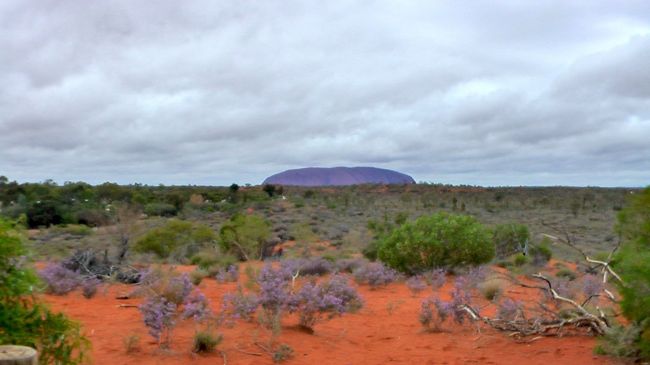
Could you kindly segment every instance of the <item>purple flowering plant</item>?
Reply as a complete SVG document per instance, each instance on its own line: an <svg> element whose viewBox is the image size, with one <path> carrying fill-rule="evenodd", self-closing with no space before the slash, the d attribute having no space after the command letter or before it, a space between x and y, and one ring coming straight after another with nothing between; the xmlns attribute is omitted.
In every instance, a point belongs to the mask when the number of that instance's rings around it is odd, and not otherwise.
<svg viewBox="0 0 650 365"><path fill-rule="evenodd" d="M82 277L77 273L64 267L58 263L49 263L46 267L38 272L39 276L47 285L47 291L52 294L59 295L67 294L77 288L82 282Z"/></svg>

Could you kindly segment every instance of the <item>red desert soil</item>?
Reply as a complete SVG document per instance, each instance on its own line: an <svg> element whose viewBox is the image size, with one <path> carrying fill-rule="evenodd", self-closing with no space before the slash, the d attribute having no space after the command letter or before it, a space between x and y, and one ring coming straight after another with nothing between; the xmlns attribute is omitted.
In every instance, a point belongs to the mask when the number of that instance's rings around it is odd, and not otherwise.
<svg viewBox="0 0 650 365"><path fill-rule="evenodd" d="M283 320L283 328L279 341L290 345L294 350L294 355L287 364L491 364L604 364L615 363L613 359L594 355L592 350L596 344L595 338L581 336L549 337L536 340L530 343L518 343L512 338L484 326L479 334L473 325L460 326L449 324L445 333L426 333L422 331L418 319L420 300L434 293L430 288L414 298L405 285L400 283L374 290L365 285L358 287L365 301L365 307L357 313L345 315L317 325L314 334L308 334L296 328L297 318L290 316ZM93 364L135 364L142 365L165 364L223 364L221 354L197 355L190 352L195 326L190 320L181 321L174 331L172 349L167 351L158 350L143 323L138 309L133 307L119 307L120 304L138 305L142 299L117 300L117 295L130 292L132 287L116 284L98 292L94 298L86 299L77 291L64 296L44 296L54 309L62 311L83 323L85 332L92 343ZM259 356L245 353L261 353L261 349L252 343L268 340L268 333L259 330L257 325L239 321L233 328L220 328L225 337L219 348L225 352L228 364L273 364L269 354ZM236 288L234 283L220 284L211 279L205 279L199 287L212 303L213 310L217 311L223 294ZM140 337L140 351L126 354L122 338L134 334ZM518 299L526 297L520 288L509 288ZM450 286L449 282L442 291L447 297ZM191 267L180 267L180 271L190 271Z"/></svg>

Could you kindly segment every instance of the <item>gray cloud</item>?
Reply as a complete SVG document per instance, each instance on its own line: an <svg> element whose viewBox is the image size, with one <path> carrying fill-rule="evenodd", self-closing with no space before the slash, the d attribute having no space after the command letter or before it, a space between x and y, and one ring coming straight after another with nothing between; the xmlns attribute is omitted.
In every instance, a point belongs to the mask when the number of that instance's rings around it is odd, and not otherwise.
<svg viewBox="0 0 650 365"><path fill-rule="evenodd" d="M469 4L428 2L352 1L215 2L209 1L138 3L127 1L98 2L16 1L0 2L0 142L0 174L23 181L68 180L201 184L258 183L265 177L282 169L306 166L367 165L398 169L424 181L495 185L647 185L650 181L650 42L650 4L646 1L548 1L544 2L478 1Z"/></svg>

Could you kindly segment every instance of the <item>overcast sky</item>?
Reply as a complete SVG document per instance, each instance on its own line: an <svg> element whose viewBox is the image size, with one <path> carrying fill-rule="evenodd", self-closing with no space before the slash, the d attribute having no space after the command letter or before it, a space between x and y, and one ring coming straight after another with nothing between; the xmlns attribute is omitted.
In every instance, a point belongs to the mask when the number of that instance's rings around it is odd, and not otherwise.
<svg viewBox="0 0 650 365"><path fill-rule="evenodd" d="M0 5L0 174L19 181L67 181L228 185L233 182L259 184L265 177L285 169L312 166L373 166L400 170L419 181L479 185L565 185L644 186L650 184L650 1L340 1L129 1L49 1L1 0Z"/></svg>

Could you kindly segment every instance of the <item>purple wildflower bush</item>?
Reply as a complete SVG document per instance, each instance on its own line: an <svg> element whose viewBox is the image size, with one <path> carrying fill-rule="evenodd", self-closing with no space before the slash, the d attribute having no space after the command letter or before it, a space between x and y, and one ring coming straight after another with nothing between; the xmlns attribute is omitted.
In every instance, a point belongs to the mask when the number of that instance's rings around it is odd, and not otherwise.
<svg viewBox="0 0 650 365"><path fill-rule="evenodd" d="M184 300L183 307L182 317L185 319L191 318L196 322L200 323L211 317L212 313L211 308L210 310L209 302L203 293L200 290L196 289Z"/></svg>
<svg viewBox="0 0 650 365"><path fill-rule="evenodd" d="M146 301L138 307L143 316L144 324L148 327L150 335L155 338L161 347L168 347L171 342L171 337L173 329L176 324L177 305L175 303L168 301L164 296L154 296L146 299Z"/></svg>
<svg viewBox="0 0 650 365"><path fill-rule="evenodd" d="M304 259L293 259L285 260L280 263L281 267L293 273L299 272L300 276L322 276L334 271L334 267L331 262L322 258L314 258L308 259L302 258Z"/></svg>
<svg viewBox="0 0 650 365"><path fill-rule="evenodd" d="M473 306L472 293L476 286L476 276L459 276L455 279L453 288L451 292L451 300L445 301L436 296L427 298L422 301L419 317L420 322L427 331L439 331L441 327L448 318L452 318L457 324L463 324L469 315L464 308L466 306L472 308L477 314L479 311L477 307Z"/></svg>
<svg viewBox="0 0 650 365"><path fill-rule="evenodd" d="M441 332L442 326L447 319L454 311L452 303L447 301L443 301L436 297L425 298L421 303L419 317L419 321L426 331L433 332Z"/></svg>
<svg viewBox="0 0 650 365"><path fill-rule="evenodd" d="M446 270L441 268L437 268L430 271L424 274L424 276L428 283L432 286L433 290L437 290L441 288L446 282Z"/></svg>
<svg viewBox="0 0 650 365"><path fill-rule="evenodd" d="M240 285L236 293L224 293L221 309L221 317L229 321L239 320L252 321L259 305L259 300L257 295L253 293L244 293Z"/></svg>
<svg viewBox="0 0 650 365"><path fill-rule="evenodd" d="M377 262L372 262L358 269L354 273L354 278L359 283L368 283L373 290L381 286L385 286L397 280L399 277L398 273L394 270L385 266L381 263Z"/></svg>
<svg viewBox="0 0 650 365"><path fill-rule="evenodd" d="M417 275L411 277L407 279L405 283L406 285L412 293L413 296L416 296L421 292L427 288L427 284L425 280L424 280L422 276Z"/></svg>
<svg viewBox="0 0 650 365"><path fill-rule="evenodd" d="M82 278L78 273L66 268L59 263L49 263L46 267L38 272L39 276L47 285L47 292L57 295L64 295L74 290L82 284Z"/></svg>
<svg viewBox="0 0 650 365"><path fill-rule="evenodd" d="M355 289L350 286L348 280L340 276L336 276L323 283L317 283L309 282L304 284L296 294L292 295L288 304L289 311L299 313L299 325L311 332L316 324L326 319L330 319L342 315L347 312L355 310L361 305L362 301Z"/></svg>
<svg viewBox="0 0 650 365"><path fill-rule="evenodd" d="M517 319L523 312L523 304L519 301L514 300L510 298L506 298L500 302L497 311L497 318L508 321L512 321Z"/></svg>
<svg viewBox="0 0 650 365"><path fill-rule="evenodd" d="M239 269L237 265L230 265L226 268L220 268L215 276L216 281L220 283L233 282L237 282L239 279Z"/></svg>
<svg viewBox="0 0 650 365"><path fill-rule="evenodd" d="M81 283L82 293L85 298L89 299L95 296L99 287L101 284L101 280L100 280L95 277L90 277L92 278L87 278L82 281Z"/></svg>
<svg viewBox="0 0 650 365"><path fill-rule="evenodd" d="M229 320L241 319L246 320L251 320L259 308L260 322L265 328L278 330L283 313L297 313L299 318L299 325L312 332L315 325L320 322L359 309L363 304L362 299L346 277L339 275L335 275L328 279L321 282L309 281L299 286L295 280L299 272L294 265L281 265L277 267L267 264L260 270L257 280L258 294L245 294L240 287L236 293L228 293L223 297L221 314Z"/></svg>

